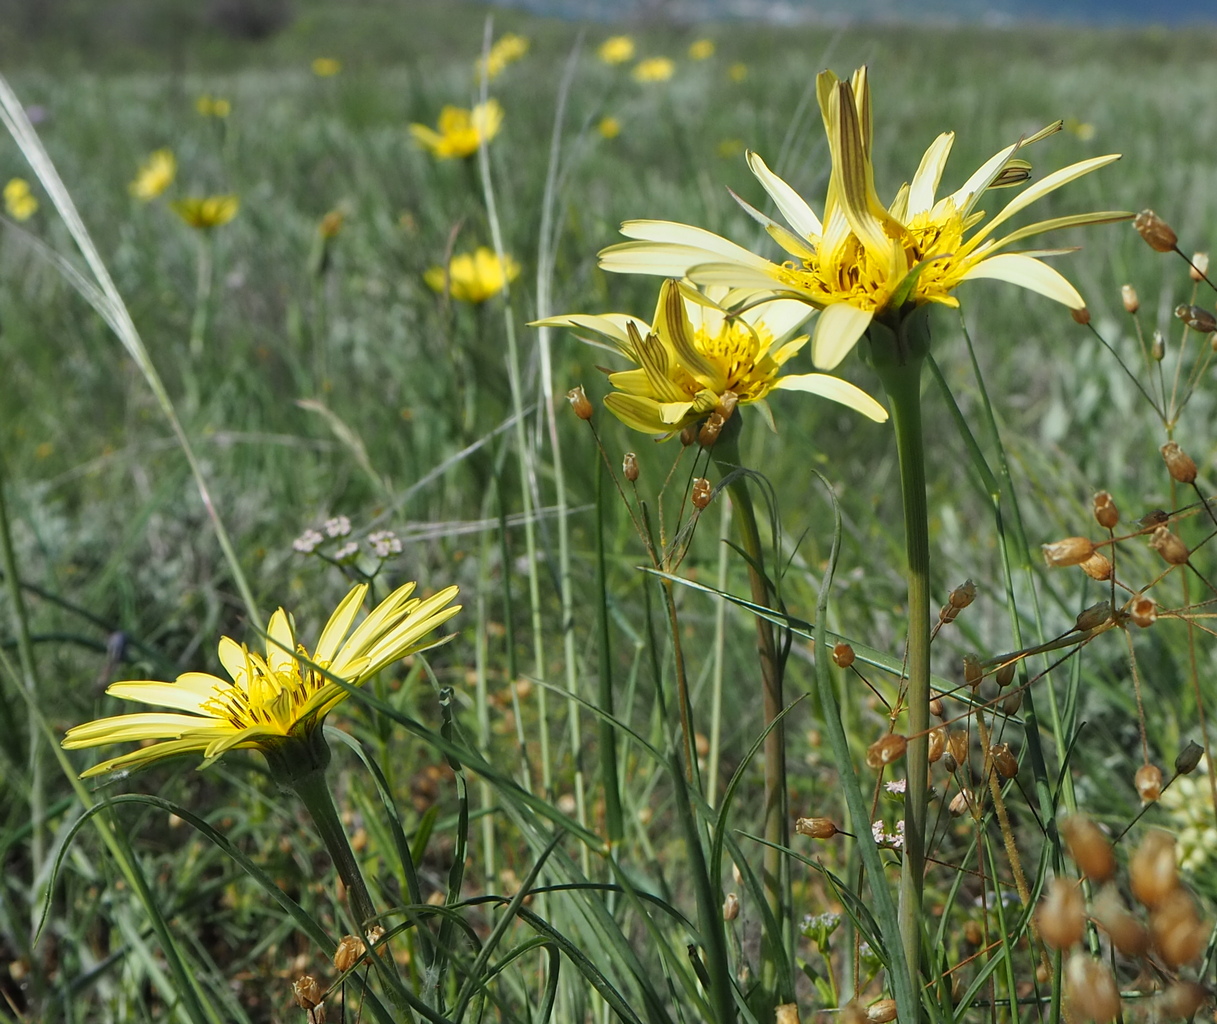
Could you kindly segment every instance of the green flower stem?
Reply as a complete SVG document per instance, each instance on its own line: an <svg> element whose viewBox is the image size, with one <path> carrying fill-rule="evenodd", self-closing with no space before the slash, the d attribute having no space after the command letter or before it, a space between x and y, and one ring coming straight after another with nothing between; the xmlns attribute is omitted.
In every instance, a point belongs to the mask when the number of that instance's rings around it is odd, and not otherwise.
<svg viewBox="0 0 1217 1024"><path fill-rule="evenodd" d="M788 983L788 973L780 968L791 940L789 866L782 851L789 846L784 722L770 728L784 709L782 667L772 623L756 615L757 649L761 670L763 723L768 732L764 741L764 836L766 841L761 873L769 907L780 933L762 937L761 989L773 995L778 1003L793 1002L794 994ZM741 473L738 440L741 419L738 414L730 419L711 452L730 493L739 540L748 564L752 602L775 611L771 586L763 571L765 560L758 524L745 475Z"/></svg>
<svg viewBox="0 0 1217 1024"><path fill-rule="evenodd" d="M205 338L209 316L213 276L213 241L209 230L199 231L195 308L193 314L189 347L192 359L196 361L203 355Z"/></svg>
<svg viewBox="0 0 1217 1024"><path fill-rule="evenodd" d="M929 727L930 637L929 553L924 442L921 414L921 370L929 348L928 307L920 307L899 321L895 329L875 321L868 332L872 364L888 395L896 440L901 483L906 545L908 597L907 684L907 726L905 828L899 908L901 939L911 978L920 978L922 918L928 786L928 731Z"/></svg>

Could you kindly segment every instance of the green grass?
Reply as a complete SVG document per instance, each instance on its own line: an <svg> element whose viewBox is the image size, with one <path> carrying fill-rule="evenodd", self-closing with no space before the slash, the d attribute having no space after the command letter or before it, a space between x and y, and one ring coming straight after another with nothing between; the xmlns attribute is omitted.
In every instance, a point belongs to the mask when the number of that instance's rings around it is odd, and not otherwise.
<svg viewBox="0 0 1217 1024"><path fill-rule="evenodd" d="M817 70L872 66L879 193L890 196L940 130L959 132L944 184L951 189L996 149L1060 116L1094 125L1092 139L1065 132L1031 152L1038 173L1109 150L1125 159L1036 205L1037 219L1082 209L1156 209L1179 230L1184 251L1209 247L1217 197L1210 168L1217 124L1204 98L1217 86L1212 35L967 30L629 26L642 54L678 58L672 82L642 86L594 57L610 26L572 26L496 12L494 30L529 34L532 50L492 85L507 117L488 154L505 249L523 265L509 307L445 305L422 278L446 253L492 243L476 166L433 160L413 145L406 127L474 98L481 7L366 5L306 5L285 32L255 47L189 25L177 44L125 49L80 11L74 33L32 35L5 70L23 102L46 109L39 132L88 226L180 415L263 615L282 604L310 638L350 583L342 571L292 551L292 539L334 515L350 515L357 536L390 527L407 541L377 582L460 583L466 608L454 643L370 686L378 711L350 700L333 719L367 745L414 849L422 896L446 892L463 803L445 753L474 766L464 898L515 891L549 842L549 818L506 780L539 789L545 731L560 829L574 827L577 767L583 771L588 828L607 834L595 715L582 711L580 749L572 753L568 702L552 691L542 719L536 695L566 686L573 651L578 697L597 701L596 448L585 425L557 410L569 517L573 637L564 647L554 463L538 404L536 277L553 117L567 59L579 47L561 131L551 312L652 311L655 281L604 275L593 258L626 218L659 217L701 225L750 245L763 240L725 189L762 203L741 152L751 147L819 206L829 162L813 94ZM219 635L258 640L181 452L145 383L112 333L22 232L76 259L69 236L36 184L43 207L27 224L0 228L0 415L5 495L31 636L37 708L57 738L68 725L124 710L101 693L109 681L214 669ZM0 1012L18 1020L191 1020L148 913L158 907L201 994L202 1019L290 1020L290 980L309 971L332 978L328 956L266 893L277 885L334 937L343 912L324 852L253 754L237 753L200 775L189 762L161 766L100 791L154 794L204 817L266 874L265 885L158 804L124 804L102 813L116 839L87 824L67 848L36 945L47 873L84 804L44 742L33 767L14 627L5 624L1 682L6 720L0 955L15 967ZM539 882L615 881L628 891L598 903L551 893L530 906L591 958L645 1021L710 1019L684 953L690 931L630 903L646 892L697 919L680 787L642 741L663 749L676 716L666 626L641 543L611 491L605 509L606 603L616 715L640 736L619 735L625 827L615 869L567 834ZM1156 449L1167 437L1125 373L1094 337L1047 300L984 283L964 287L964 321L991 399L1030 545L1094 530L1089 497L1108 488L1129 522L1153 507L1177 508ZM828 477L840 500L844 536L826 625L899 661L905 627L899 487L890 431L793 394L776 396L777 435L746 412L742 454L776 486L785 606L810 622L833 541L832 511L812 471ZM1034 571L1008 606L991 506L938 389L926 394L934 600L970 575L981 596L934 644L934 672L958 680L964 653L993 657L1020 646L1057 635L1106 591L1074 570ZM1076 803L1118 832L1138 811L1139 729L1126 644L1105 634L1033 691L1047 731L1050 685L1061 706L1063 732L1043 735L1054 785L1066 744ZM761 767L744 761L762 731L751 616L688 588L674 588L698 731L709 733L717 677L723 681L719 792L744 764L726 835L758 871ZM1137 284L1143 325L1179 343L1172 308L1193 297L1185 266L1150 252L1127 224L1078 232L1083 250L1058 262L1087 298L1097 328L1144 379L1118 286ZM242 210L214 235L215 281L204 349L190 354L198 241L164 204L134 201L126 186L148 152L166 145L180 160L174 194L236 192ZM846 821L839 760L830 749L806 637L794 638L787 698L810 694L786 718L793 813ZM1166 621L1132 634L1145 697L1150 758L1165 768L1197 729L1186 627ZM366 770L336 743L334 782L384 905L411 900L391 821ZM958 317L944 310L934 321L936 361L992 466L997 459ZM888 728L886 711L860 680L836 676L842 719L866 792L875 783L861 753ZM611 465L635 449L651 514L679 444L654 445L599 412L595 421ZM963 931L981 889L967 871L932 871L950 965L977 951ZM809 940L793 947L821 983L797 982L805 1021L846 985L854 963L848 925L833 936L831 985ZM544 992L535 950L495 980L488 1016L529 1021ZM759 970L759 891L726 868L711 885L740 892L745 909L729 934L733 970ZM579 383L599 402L606 353L554 336L554 397ZM1049 862L1027 767L1007 799L1032 883ZM1209 370L1174 431L1207 480L1214 450ZM944 822L937 858L959 865L976 839L1010 881L998 830ZM568 949L554 1019L609 1019ZM715 586L722 550L714 504L678 572ZM793 860L797 918L843 905L823 876ZM518 338L531 481L522 475L507 361L507 321ZM852 844L795 841L796 850L854 886L858 862ZM1028 994L1037 958L1015 947L997 969L997 995ZM317 223L334 207L346 213L324 273L314 273ZM1120 578L1148 580L1158 564L1139 539L1121 546ZM480 971L463 946L440 993L452 1007L463 979ZM445 747L436 684L455 687L458 730ZM522 514L526 485L536 508L533 599ZM231 99L225 122L200 118L193 102L203 92ZM0 146L0 180L32 176L15 145ZM687 453L661 506L672 523L692 458ZM1210 909L1217 890L1211 863L1187 879ZM747 594L746 565L728 551L725 590ZM1200 617L1193 658L1203 682L1214 657ZM475 906L463 912L483 941L502 916ZM319 54L343 60L340 76L318 80L307 66ZM696 64L682 55L703 34L717 41L715 57ZM853 358L841 371L874 392L878 381ZM424 943L403 939L421 992ZM1015 1019L996 1010L963 1008L955 1020ZM618 139L602 139L595 125L610 114L623 125ZM129 864L139 865L152 896L133 894ZM1206 534L1192 519L1177 527L1195 545ZM511 681L528 680L532 693L513 704ZM1012 720L1003 738L1023 748L1022 726ZM391 1016L393 986L375 982ZM536 933L517 921L508 942ZM880 794L889 827L900 812ZM47 815L35 840L31 807Z"/></svg>

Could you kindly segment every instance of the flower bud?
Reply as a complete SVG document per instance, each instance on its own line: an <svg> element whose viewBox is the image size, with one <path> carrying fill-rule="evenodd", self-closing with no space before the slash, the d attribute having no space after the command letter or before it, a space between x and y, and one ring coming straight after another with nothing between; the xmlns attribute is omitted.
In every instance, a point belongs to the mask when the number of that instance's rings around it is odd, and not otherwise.
<svg viewBox="0 0 1217 1024"><path fill-rule="evenodd" d="M1150 934L1154 947L1169 967L1178 968L1195 960L1205 948L1209 930L1199 917L1193 900L1184 890L1178 888L1168 894L1152 912L1150 922Z"/></svg>
<svg viewBox="0 0 1217 1024"><path fill-rule="evenodd" d="M969 740L967 731L963 729L951 730L948 737L948 749L958 764L966 764L968 760L968 748Z"/></svg>
<svg viewBox="0 0 1217 1024"><path fill-rule="evenodd" d="M1155 363L1159 363L1166 358L1166 340L1161 331L1154 331L1154 335L1149 344L1149 356Z"/></svg>
<svg viewBox="0 0 1217 1024"><path fill-rule="evenodd" d="M1159 217L1151 209L1144 209L1133 219L1133 226L1152 249L1159 252L1169 252L1176 249L1178 239L1176 233Z"/></svg>
<svg viewBox="0 0 1217 1024"><path fill-rule="evenodd" d="M999 689L1006 687L1013 680L1017 667L1017 660L1012 659L1000 665L995 674L995 681Z"/></svg>
<svg viewBox="0 0 1217 1024"><path fill-rule="evenodd" d="M944 717L944 706L940 695L935 693L931 695L928 707L930 714L941 719Z"/></svg>
<svg viewBox="0 0 1217 1024"><path fill-rule="evenodd" d="M805 835L815 839L829 839L837 835L840 831L831 819L822 817L801 817L796 820L795 829L796 834Z"/></svg>
<svg viewBox="0 0 1217 1024"><path fill-rule="evenodd" d="M632 483L638 479L639 473L639 467L636 453L632 452L626 452L623 458L623 474L627 480Z"/></svg>
<svg viewBox="0 0 1217 1024"><path fill-rule="evenodd" d="M1070 310L1072 319L1077 323L1081 325L1089 325L1091 317L1088 307L1081 307Z"/></svg>
<svg viewBox="0 0 1217 1024"><path fill-rule="evenodd" d="M1121 291L1122 299L1124 307L1129 314L1135 314L1139 308L1139 299L1135 288L1130 284L1123 284Z"/></svg>
<svg viewBox="0 0 1217 1024"><path fill-rule="evenodd" d="M1048 884L1046 892L1036 912L1037 925L1044 942L1053 949L1067 950L1082 939L1085 929L1084 903L1081 891L1076 884L1069 880L1057 877Z"/></svg>
<svg viewBox="0 0 1217 1024"><path fill-rule="evenodd" d="M873 743L867 750L866 759L868 766L874 769L878 769L892 763L903 755L907 746L907 740L905 736L894 733L889 733Z"/></svg>
<svg viewBox="0 0 1217 1024"><path fill-rule="evenodd" d="M946 730L944 726L940 726L931 730L928 735L928 763L935 763L942 758L946 748Z"/></svg>
<svg viewBox="0 0 1217 1024"><path fill-rule="evenodd" d="M683 428L679 436L682 446L687 447L693 444L697 437L698 431L696 424L689 424Z"/></svg>
<svg viewBox="0 0 1217 1024"><path fill-rule="evenodd" d="M728 922L733 921L738 917L740 908L740 902L737 894L733 892L728 892L724 900L722 913L724 921Z"/></svg>
<svg viewBox="0 0 1217 1024"><path fill-rule="evenodd" d="M1130 888L1135 898L1144 905L1152 908L1162 903L1178 886L1178 880L1174 837L1162 830L1150 830L1146 834L1131 858L1129 868Z"/></svg>
<svg viewBox="0 0 1217 1024"><path fill-rule="evenodd" d="M582 386L576 386L568 391L566 396L577 416L583 420L590 420L593 414L593 407Z"/></svg>
<svg viewBox="0 0 1217 1024"><path fill-rule="evenodd" d="M1100 552L1096 551L1092 556L1080 564L1081 569L1091 578L1097 581L1103 582L1110 580L1114 572L1114 568L1110 560Z"/></svg>
<svg viewBox="0 0 1217 1024"><path fill-rule="evenodd" d="M1190 556L1190 552L1182 540L1165 526L1161 526L1154 530L1150 542L1150 546L1155 549L1168 564L1175 565L1187 564Z"/></svg>
<svg viewBox="0 0 1217 1024"><path fill-rule="evenodd" d="M1158 799L1162 790L1162 772L1157 766L1150 764L1144 764L1137 771L1135 775L1135 786L1141 799L1144 804L1152 803Z"/></svg>
<svg viewBox="0 0 1217 1024"><path fill-rule="evenodd" d="M1077 617L1075 621L1075 629L1081 631L1092 629L1107 622L1111 616L1111 604L1107 601L1102 601L1083 610Z"/></svg>
<svg viewBox="0 0 1217 1024"><path fill-rule="evenodd" d="M1105 490L1095 493L1093 500L1094 515L1099 525L1111 531L1119 522L1119 512L1111 494Z"/></svg>
<svg viewBox="0 0 1217 1024"><path fill-rule="evenodd" d="M991 747L990 752L991 759L999 775L1006 780L1016 777L1018 773L1018 763L1008 743L1002 743Z"/></svg>
<svg viewBox="0 0 1217 1024"><path fill-rule="evenodd" d="M1072 954L1066 963L1064 972L1066 1001L1075 1019L1088 1020L1098 1024L1109 1024L1117 1019L1121 1011L1121 1002L1118 988L1109 966L1078 950Z"/></svg>
<svg viewBox="0 0 1217 1024"><path fill-rule="evenodd" d="M698 511L704 510L710 502L712 497L712 487L710 481L706 478L695 478L692 483L691 502Z"/></svg>
<svg viewBox="0 0 1217 1024"><path fill-rule="evenodd" d="M1016 714L1021 707L1023 696L1023 692L1021 688L1010 693L1004 700L1001 705L1003 713L1008 716Z"/></svg>
<svg viewBox="0 0 1217 1024"><path fill-rule="evenodd" d="M866 1020L872 1024L888 1024L897 1018L897 1005L894 999L886 998L871 1004L866 1010Z"/></svg>
<svg viewBox="0 0 1217 1024"><path fill-rule="evenodd" d="M1069 854L1084 877L1093 882L1105 882L1115 874L1116 864L1111 845L1103 831L1089 818L1078 813L1062 819L1059 825L1060 832L1065 841Z"/></svg>
<svg viewBox="0 0 1217 1024"><path fill-rule="evenodd" d="M1175 481L1186 484L1194 483L1197 475L1197 468L1195 463L1180 447L1176 442L1170 441L1163 445L1160 450L1170 475Z"/></svg>
<svg viewBox="0 0 1217 1024"><path fill-rule="evenodd" d="M1198 765L1203 755L1203 747L1190 739L1187 745L1176 758L1174 764L1175 772L1180 775L1190 774Z"/></svg>
<svg viewBox="0 0 1217 1024"><path fill-rule="evenodd" d="M965 684L975 691L983 679L983 669L979 659L973 654L967 654L963 660L963 676Z"/></svg>
<svg viewBox="0 0 1217 1024"><path fill-rule="evenodd" d="M1113 945L1121 953L1130 957L1142 957L1149 947L1149 934L1143 925L1127 910L1114 886L1104 886L1092 903L1091 916L1109 935Z"/></svg>
<svg viewBox="0 0 1217 1024"><path fill-rule="evenodd" d="M1209 996L1207 990L1196 982L1180 979L1169 985L1151 1004L1158 1020L1191 1020L1199 1010Z"/></svg>
<svg viewBox="0 0 1217 1024"><path fill-rule="evenodd" d="M1133 599L1129 607L1129 618L1136 625L1142 628L1147 628L1155 623L1157 616L1156 601L1147 595L1141 595Z"/></svg>
<svg viewBox="0 0 1217 1024"><path fill-rule="evenodd" d="M832 659L835 665L840 668L848 668L855 662L855 654L854 650L850 644L843 642L839 642L832 648Z"/></svg>
<svg viewBox="0 0 1217 1024"><path fill-rule="evenodd" d="M334 967L340 972L346 972L362 958L365 952L365 946L362 940L358 936L350 935L345 935L339 943L333 958Z"/></svg>
<svg viewBox="0 0 1217 1024"><path fill-rule="evenodd" d="M311 1011L318 1007L325 995L316 979L310 975L303 975L292 984L293 995L298 1006L307 1011Z"/></svg>
<svg viewBox="0 0 1217 1024"><path fill-rule="evenodd" d="M971 791L966 788L962 788L950 802L947 809L952 817L959 817L971 810L973 799Z"/></svg>
<svg viewBox="0 0 1217 1024"><path fill-rule="evenodd" d="M1054 567L1063 567L1081 564L1094 553L1094 545L1089 539L1082 537L1071 537L1055 542L1042 545L1043 554L1048 565Z"/></svg>
<svg viewBox="0 0 1217 1024"><path fill-rule="evenodd" d="M1206 278L1209 262L1209 254L1206 252L1195 252L1190 262L1189 277L1197 283Z"/></svg>
<svg viewBox="0 0 1217 1024"><path fill-rule="evenodd" d="M1175 310L1176 317L1184 322L1189 328L1203 334L1210 334L1217 331L1217 317L1204 308L1196 305L1179 305Z"/></svg>

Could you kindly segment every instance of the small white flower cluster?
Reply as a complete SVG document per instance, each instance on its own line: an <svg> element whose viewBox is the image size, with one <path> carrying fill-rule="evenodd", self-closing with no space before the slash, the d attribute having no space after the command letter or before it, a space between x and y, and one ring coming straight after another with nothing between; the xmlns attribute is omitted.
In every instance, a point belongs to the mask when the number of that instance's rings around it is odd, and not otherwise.
<svg viewBox="0 0 1217 1024"><path fill-rule="evenodd" d="M1209 786L1205 761L1202 759L1193 774L1178 777L1160 796L1159 805L1167 812L1170 830L1175 834L1177 862L1181 870L1194 874L1209 862L1217 849L1217 830L1213 823Z"/></svg>
<svg viewBox="0 0 1217 1024"><path fill-rule="evenodd" d="M323 535L315 529L309 528L292 542L293 549L297 552L303 554L311 554L325 539Z"/></svg>
<svg viewBox="0 0 1217 1024"><path fill-rule="evenodd" d="M352 525L348 516L338 515L327 519L320 530L310 527L292 542L292 548L300 554L319 554L330 561L338 563L349 562L360 553L360 541L351 539L327 554L318 550L325 541L349 537L352 531ZM380 530L372 533L365 540L374 557L382 561L403 551L403 542L392 530Z"/></svg>
<svg viewBox="0 0 1217 1024"><path fill-rule="evenodd" d="M380 530L369 535L367 540L377 558L385 559L395 554L400 554L403 549L402 542L392 530Z"/></svg>
<svg viewBox="0 0 1217 1024"><path fill-rule="evenodd" d="M890 793L894 795L902 795L906 793L907 785L907 779L897 779L885 783L885 789Z"/></svg>
<svg viewBox="0 0 1217 1024"><path fill-rule="evenodd" d="M894 850L903 850L904 842L905 824L903 820L896 822L895 832L887 832L885 824L881 819L872 823L872 834L877 845Z"/></svg>
<svg viewBox="0 0 1217 1024"><path fill-rule="evenodd" d="M324 525L324 529L327 535L331 538L343 537L349 535L351 531L351 523L348 517L344 515L340 515L327 520Z"/></svg>

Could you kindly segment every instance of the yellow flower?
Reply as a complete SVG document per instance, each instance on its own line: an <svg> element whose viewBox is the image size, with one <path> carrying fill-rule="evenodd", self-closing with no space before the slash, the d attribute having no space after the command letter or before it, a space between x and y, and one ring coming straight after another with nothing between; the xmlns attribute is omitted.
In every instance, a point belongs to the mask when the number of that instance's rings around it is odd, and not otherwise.
<svg viewBox="0 0 1217 1024"><path fill-rule="evenodd" d="M188 714L162 712L120 715L70 728L61 744L71 749L134 741L161 741L98 764L83 773L83 778L122 769L137 769L178 754L201 752L206 764L232 748L256 748L265 752L293 739L306 739L349 693L334 678L356 687L401 657L436 646L450 638L428 640L424 637L459 611L461 606L450 604L458 590L451 586L424 600L410 597L416 585L410 582L392 593L350 633L368 588L364 583L351 590L329 619L312 654L296 640L292 618L280 608L269 623L265 658L226 636L219 642L219 659L233 681L202 672L185 672L172 683L152 680L118 682L108 687L107 694L147 704L166 706Z"/></svg>
<svg viewBox="0 0 1217 1024"><path fill-rule="evenodd" d="M631 37L624 35L609 37L600 46L597 52L599 57L604 63L612 65L628 62L633 58L635 51L635 44Z"/></svg>
<svg viewBox="0 0 1217 1024"><path fill-rule="evenodd" d="M475 153L483 142L488 143L498 133L505 113L496 99L489 99L486 103L477 105L471 110L446 105L441 111L438 122L438 131L422 124L410 124L410 130L418 144L440 159L469 156Z"/></svg>
<svg viewBox="0 0 1217 1024"><path fill-rule="evenodd" d="M338 74L341 70L342 65L340 61L334 58L326 57L319 57L312 61L311 68L314 74L319 77L332 77Z"/></svg>
<svg viewBox="0 0 1217 1024"><path fill-rule="evenodd" d="M208 94L202 94L196 101L196 110L203 117L227 118L231 112L231 102L225 98L215 97Z"/></svg>
<svg viewBox="0 0 1217 1024"><path fill-rule="evenodd" d="M8 214L16 221L25 221L32 217L39 207L39 202L32 194L28 182L21 178L12 178L5 186L3 192L5 208Z"/></svg>
<svg viewBox="0 0 1217 1024"><path fill-rule="evenodd" d="M725 138L720 140L716 148L718 156L725 159L733 158L743 153L745 148L743 141L737 138Z"/></svg>
<svg viewBox="0 0 1217 1024"><path fill-rule="evenodd" d="M160 196L174 181L177 169L176 159L170 149L164 148L153 152L139 168L136 176L129 186L129 190L132 196L147 201Z"/></svg>
<svg viewBox="0 0 1217 1024"><path fill-rule="evenodd" d="M509 65L522 57L527 53L530 43L528 38L509 32L494 43L485 59L479 58L475 66L475 72L480 77L484 71L486 78L492 80L502 73Z"/></svg>
<svg viewBox="0 0 1217 1024"><path fill-rule="evenodd" d="M707 59L714 55L716 47L713 41L706 38L694 41L690 46L688 52L690 59L699 61Z"/></svg>
<svg viewBox="0 0 1217 1024"><path fill-rule="evenodd" d="M1089 141L1093 139L1096 133L1095 125L1087 122L1082 122L1076 118L1072 117L1066 119L1064 123L1065 130L1074 134L1083 141Z"/></svg>
<svg viewBox="0 0 1217 1024"><path fill-rule="evenodd" d="M615 138L620 134L621 128L621 123L616 117L610 116L606 116L599 121L597 128L599 134L606 139L611 139Z"/></svg>
<svg viewBox="0 0 1217 1024"><path fill-rule="evenodd" d="M736 83L741 83L748 77L748 67L742 62L732 63L728 69L727 73L730 80Z"/></svg>
<svg viewBox="0 0 1217 1024"><path fill-rule="evenodd" d="M1084 300L1067 280L1037 257L1068 250L1002 252L1014 243L1045 230L1126 219L1132 214L1109 211L1057 217L993 238L993 230L1035 201L1063 185L1118 159L1118 154L1096 157L1059 169L1022 191L983 227L969 234L985 216L974 207L988 189L1022 183L1029 177L1029 165L1015 157L1022 147L1057 131L1060 123L1008 146L982 165L958 190L936 201L935 197L954 134L942 133L925 153L911 184L903 185L888 208L880 202L872 180L870 100L865 67L849 81L840 81L829 71L818 76L818 92L832 163L823 219L755 153L748 153L748 164L790 227L786 226L743 204L792 258L779 265L703 229L664 221L631 221L622 226L623 235L637 240L608 248L601 255L601 265L609 270L689 277L701 284L722 284L798 298L820 310L812 343L813 362L826 370L837 366L876 318L890 324L916 306L929 302L958 306L952 291L965 281L990 277L1016 284L1074 308L1084 307Z"/></svg>
<svg viewBox="0 0 1217 1024"><path fill-rule="evenodd" d="M772 417L763 399L774 389L803 391L839 402L881 423L888 414L873 398L849 382L827 374L780 375L781 368L808 340L806 335L785 340L811 313L805 302L781 299L753 304L736 316L718 303L727 296L727 288L710 288L705 293L670 279L661 288L653 326L625 314L559 316L540 321L535 326L571 327L594 331L612 342L638 368L609 374L609 381L617 390L605 397L605 406L629 427L646 433L670 436L706 416L726 400L728 410L738 404L759 403L772 427Z"/></svg>
<svg viewBox="0 0 1217 1024"><path fill-rule="evenodd" d="M631 73L635 81L646 83L651 82L659 82L669 80L674 73L675 65L671 59L664 57L653 57L640 61L633 69Z"/></svg>
<svg viewBox="0 0 1217 1024"><path fill-rule="evenodd" d="M452 297L459 301L477 304L489 299L503 290L519 273L519 264L506 254L501 262L494 251L486 247L480 247L473 253L457 254L451 258L447 271L439 266L431 267L424 275L425 282L435 291L443 293L446 288Z"/></svg>
<svg viewBox="0 0 1217 1024"><path fill-rule="evenodd" d="M205 197L190 197L172 202L170 206L186 224L199 230L208 230L227 223L237 214L239 206L238 197L230 194Z"/></svg>

